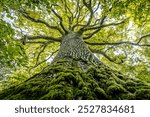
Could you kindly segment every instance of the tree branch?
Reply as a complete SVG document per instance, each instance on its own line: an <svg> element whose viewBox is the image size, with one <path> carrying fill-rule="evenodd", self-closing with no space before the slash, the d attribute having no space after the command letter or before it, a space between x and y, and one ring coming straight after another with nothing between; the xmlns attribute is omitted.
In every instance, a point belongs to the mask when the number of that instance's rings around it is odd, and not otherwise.
<svg viewBox="0 0 150 117"><path fill-rule="evenodd" d="M69 13L67 12L68 10L71 15L70 18L68 14L67 16L69 21L69 30L72 30L71 26L73 22L74 19L72 11L70 9L67 4L66 0L64 0L65 2L65 9L67 14Z"/></svg>
<svg viewBox="0 0 150 117"><path fill-rule="evenodd" d="M136 43L139 44L142 40L143 38L150 37L150 33L148 34L146 34L140 37L139 41Z"/></svg>
<svg viewBox="0 0 150 117"><path fill-rule="evenodd" d="M62 22L63 22L63 20L61 16L55 12L55 10L51 8L52 11L60 21L60 25L66 34L69 32L65 29L65 28Z"/></svg>
<svg viewBox="0 0 150 117"><path fill-rule="evenodd" d="M124 22L123 20L122 22L116 23L112 23L98 26L94 27L89 27L83 30L85 31L92 30L96 30L88 35L90 36L84 37L82 38L85 39L89 39L90 38L101 30L102 28L112 26L116 26L120 24L123 24ZM102 24L102 23L104 20L103 18L100 24ZM104 17L106 17L105 15Z"/></svg>
<svg viewBox="0 0 150 117"><path fill-rule="evenodd" d="M32 69L37 67L51 58L58 50L57 50L53 52L52 52L50 56L46 59L38 63L37 62L34 66L33 65L29 71Z"/></svg>
<svg viewBox="0 0 150 117"><path fill-rule="evenodd" d="M80 0L77 0L76 8L74 12L75 12L75 14L73 18L76 18L77 17L77 13L78 15L81 10L80 5Z"/></svg>
<svg viewBox="0 0 150 117"><path fill-rule="evenodd" d="M66 0L64 0L65 4L65 6L66 12L68 10L72 17L73 19L73 14L67 4Z"/></svg>
<svg viewBox="0 0 150 117"><path fill-rule="evenodd" d="M99 1L96 8L93 12L95 13L100 7L100 3Z"/></svg>
<svg viewBox="0 0 150 117"><path fill-rule="evenodd" d="M105 15L101 20L100 24L102 24L100 26L90 27L84 29L84 31L93 30L98 30L102 28L112 26L116 26L124 23L124 21L117 23L111 23L103 25L102 25L104 21L104 20L106 17Z"/></svg>
<svg viewBox="0 0 150 117"><path fill-rule="evenodd" d="M88 20L86 25L79 30L78 33L82 34L84 31L84 29L90 25L93 18L93 16L95 12L94 13L91 5L91 0L89 0L89 3L88 3L84 0L83 1L83 3L87 8L90 12L90 16Z"/></svg>
<svg viewBox="0 0 150 117"><path fill-rule="evenodd" d="M41 41L29 41L25 43L32 44L45 44L45 42Z"/></svg>
<svg viewBox="0 0 150 117"><path fill-rule="evenodd" d="M46 26L51 29L59 31L62 35L64 34L62 30L57 26L52 26L50 25L46 22L42 20L38 19L34 19L33 17L29 16L27 12L20 10L19 11L24 17L33 22L38 23L44 24Z"/></svg>
<svg viewBox="0 0 150 117"><path fill-rule="evenodd" d="M42 48L38 54L36 60L36 66L38 64L39 60L39 59L41 55L44 51L46 48L48 44L46 44L42 45L41 49Z"/></svg>
<svg viewBox="0 0 150 117"><path fill-rule="evenodd" d="M84 5L80 7L79 5L79 8L78 13L77 11L74 18L78 19L77 20L76 24L72 26L72 30L74 31L74 30L77 26L81 26L80 25L79 23L83 21L86 15L86 14L82 17L80 21L79 22L80 15L81 17L81 12L84 6Z"/></svg>
<svg viewBox="0 0 150 117"><path fill-rule="evenodd" d="M145 46L149 47L150 45L150 44L141 44L129 42L128 41L120 42L108 43L110 42L98 43L94 43L85 41L86 44L95 46L96 45L115 45L128 44L136 46Z"/></svg>
<svg viewBox="0 0 150 117"><path fill-rule="evenodd" d="M70 8L68 7L67 2L66 0L61 0L61 1L64 6L65 12L68 20L69 30L71 30L71 26L73 22L74 18L73 14ZM70 15L71 13L71 17Z"/></svg>
<svg viewBox="0 0 150 117"><path fill-rule="evenodd" d="M102 50L91 49L90 47L90 50L94 53L100 54L104 56L106 58L111 62L112 62L116 64L120 64L124 62L122 59L120 62L118 62L116 60L116 58L112 59L113 58L109 58L111 57L109 56L104 52L100 51Z"/></svg>
<svg viewBox="0 0 150 117"><path fill-rule="evenodd" d="M26 36L19 40L24 40L24 38L27 38L29 40L35 40L39 39L50 40L56 42L61 42L61 38L56 38L49 36L40 35L36 36ZM26 39L26 41L27 41L27 40Z"/></svg>

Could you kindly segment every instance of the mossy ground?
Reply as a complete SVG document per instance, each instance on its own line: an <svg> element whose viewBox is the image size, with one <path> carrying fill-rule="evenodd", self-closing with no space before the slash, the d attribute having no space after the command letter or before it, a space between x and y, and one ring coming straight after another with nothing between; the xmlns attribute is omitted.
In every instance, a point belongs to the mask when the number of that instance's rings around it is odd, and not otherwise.
<svg viewBox="0 0 150 117"><path fill-rule="evenodd" d="M37 99L47 100L62 99L74 100L83 99L97 100L101 99L105 100L112 99L145 99L150 99L150 85L140 80L133 78L129 78L116 71L112 70L109 68L103 65L99 66L99 68L95 68L91 67L85 72L78 68L72 67L67 67L62 65L56 64L52 66L51 66L46 70L43 72L39 74L37 74L24 82L18 85L2 91L0 94L0 99L18 99L22 100Z"/></svg>

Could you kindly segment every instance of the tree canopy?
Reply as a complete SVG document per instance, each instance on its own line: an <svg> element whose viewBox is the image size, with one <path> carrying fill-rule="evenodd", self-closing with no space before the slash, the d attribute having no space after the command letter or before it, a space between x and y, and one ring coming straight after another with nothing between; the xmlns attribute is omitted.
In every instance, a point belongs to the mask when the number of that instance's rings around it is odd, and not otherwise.
<svg viewBox="0 0 150 117"><path fill-rule="evenodd" d="M7 88L11 85L15 85L19 83L24 81L34 75L40 72L48 66L56 55L60 46L61 40L64 35L71 31L79 33L88 47L101 62L113 69L121 72L131 77L135 77L147 82L150 82L150 17L149 13L150 9L150 2L146 0L80 0L14 0L0 0L0 25L1 29L0 34L0 83L1 89Z"/></svg>

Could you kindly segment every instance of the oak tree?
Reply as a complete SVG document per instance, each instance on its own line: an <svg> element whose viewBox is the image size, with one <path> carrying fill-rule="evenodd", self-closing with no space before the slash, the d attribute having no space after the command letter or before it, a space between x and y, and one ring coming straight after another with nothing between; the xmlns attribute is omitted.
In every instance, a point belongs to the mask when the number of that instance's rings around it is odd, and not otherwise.
<svg viewBox="0 0 150 117"><path fill-rule="evenodd" d="M3 43L2 49L3 59L1 59L0 64L3 68L1 69L9 69L9 64L13 64L14 70L5 74L6 76L6 84L15 82L13 87L7 89L2 92L0 97L3 99L150 99L150 87L148 83L150 81L149 76L150 50L149 52L150 43L149 22L150 18L149 14L150 4L147 0L121 0L56 0L6 0L0 2L1 22L2 32L0 37ZM4 64L1 63L8 63L8 66Z"/></svg>

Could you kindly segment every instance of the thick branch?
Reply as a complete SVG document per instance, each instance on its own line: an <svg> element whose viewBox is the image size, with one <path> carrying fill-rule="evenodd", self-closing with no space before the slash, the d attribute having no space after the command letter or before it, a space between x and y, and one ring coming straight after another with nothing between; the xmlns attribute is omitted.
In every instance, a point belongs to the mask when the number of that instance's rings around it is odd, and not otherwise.
<svg viewBox="0 0 150 117"><path fill-rule="evenodd" d="M80 5L80 0L77 0L76 4L77 2L76 7L76 8L74 12L75 12L75 14L73 18L77 18L77 16L81 10Z"/></svg>
<svg viewBox="0 0 150 117"><path fill-rule="evenodd" d="M25 43L32 44L45 44L45 42L41 41L29 41Z"/></svg>
<svg viewBox="0 0 150 117"><path fill-rule="evenodd" d="M51 9L52 11L60 21L60 25L66 34L69 32L65 29L65 28L62 22L63 22L63 21L62 17L58 14L56 13L54 9Z"/></svg>
<svg viewBox="0 0 150 117"><path fill-rule="evenodd" d="M91 30L101 29L102 28L112 26L116 26L124 23L124 21L116 23L114 23L106 24L98 26L93 27L89 27L85 29L84 30L84 31ZM104 20L106 16L105 15L103 19L102 19L100 24L102 24L102 23Z"/></svg>
<svg viewBox="0 0 150 117"><path fill-rule="evenodd" d="M94 14L91 4L91 0L89 0L89 3L88 3L84 0L83 1L83 3L87 8L90 12L90 15L86 25L79 30L78 32L81 34L85 31L83 30L90 25L93 18Z"/></svg>
<svg viewBox="0 0 150 117"><path fill-rule="evenodd" d="M111 43L107 42L99 43L94 43L85 41L86 44L95 46L96 45L115 45L128 44L136 46L145 46L149 47L150 45L150 44L141 44L129 42L128 41L122 42L117 42Z"/></svg>
<svg viewBox="0 0 150 117"><path fill-rule="evenodd" d="M57 26L52 26L48 24L48 23L44 21L39 19L35 19L32 17L28 15L29 14L24 11L22 13L21 9L19 12L26 18L31 21L34 22L43 24L49 28L55 30L59 31L62 35L64 34L62 30Z"/></svg>
<svg viewBox="0 0 150 117"><path fill-rule="evenodd" d="M29 40L34 40L41 39L50 40L56 42L61 42L61 38L56 38L49 36L40 35L38 36L24 36ZM24 40L24 38L20 39L23 40Z"/></svg>
<svg viewBox="0 0 150 117"><path fill-rule="evenodd" d="M122 22L116 23L112 23L98 26L94 27L89 27L85 29L84 30L84 31L91 30L96 30L88 35L90 36L84 37L82 38L85 39L89 39L90 38L101 30L102 28L112 26L116 26L120 24L123 24L124 22L123 20ZM104 20L103 19L103 21L104 21ZM101 24L102 24L102 23L101 22Z"/></svg>
<svg viewBox="0 0 150 117"><path fill-rule="evenodd" d="M65 1L65 6L66 12L68 10L72 17L73 19L73 13L72 13L70 8L68 6L66 0Z"/></svg>
<svg viewBox="0 0 150 117"><path fill-rule="evenodd" d="M72 26L72 30L74 31L74 29L78 26L82 26L80 25L82 24L78 24L83 21L86 16L86 14L84 14L84 15L79 22L79 19L81 15L81 12L84 6L85 5L82 6L80 7L79 5L79 9L76 13L74 19L75 17L77 21L75 25ZM85 25L81 25L83 26L85 26ZM87 12L86 11L86 13L87 13Z"/></svg>
<svg viewBox="0 0 150 117"><path fill-rule="evenodd" d="M73 16L73 14L70 8L68 7L67 2L66 0L61 0L61 1L64 6L65 12L68 20L69 30L71 30L71 26L74 19ZM71 17L70 15L71 13Z"/></svg>
<svg viewBox="0 0 150 117"><path fill-rule="evenodd" d="M65 9L67 14L69 13L66 11L70 11L68 12L72 15L71 16L67 15L69 22L69 30L72 30L71 26L73 22L74 18L73 19L73 14L71 10L68 6L66 0L65 1Z"/></svg>
<svg viewBox="0 0 150 117"><path fill-rule="evenodd" d="M100 3L99 1L96 8L93 12L95 13L100 7Z"/></svg>
<svg viewBox="0 0 150 117"><path fill-rule="evenodd" d="M91 0L89 0L89 4L84 1L86 0L83 0L84 5L87 7L90 12L90 16L88 21L85 27L83 27L83 29L88 26L89 26L92 20L94 14L91 4Z"/></svg>

